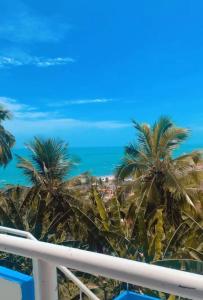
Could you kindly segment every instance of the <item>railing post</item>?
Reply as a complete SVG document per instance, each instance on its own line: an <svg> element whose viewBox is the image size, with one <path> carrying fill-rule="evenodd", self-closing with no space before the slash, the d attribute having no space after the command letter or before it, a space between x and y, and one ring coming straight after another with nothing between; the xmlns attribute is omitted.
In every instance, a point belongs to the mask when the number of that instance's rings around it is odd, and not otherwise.
<svg viewBox="0 0 203 300"><path fill-rule="evenodd" d="M47 262L43 260L38 260L34 259L33 262L33 273L34 277L35 295L35 300L58 300L58 294L57 277L57 273L56 266Z"/></svg>

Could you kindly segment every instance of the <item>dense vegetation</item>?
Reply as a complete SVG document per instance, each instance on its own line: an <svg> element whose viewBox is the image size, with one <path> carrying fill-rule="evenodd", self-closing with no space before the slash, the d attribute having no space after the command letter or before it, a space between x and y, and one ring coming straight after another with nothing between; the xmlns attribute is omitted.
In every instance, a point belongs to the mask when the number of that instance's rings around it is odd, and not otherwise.
<svg viewBox="0 0 203 300"><path fill-rule="evenodd" d="M203 178L203 164L201 152L197 151L177 157L173 153L188 137L189 133L187 129L176 127L169 118L163 117L151 127L145 124L133 123L137 136L135 143L128 145L125 149L125 155L120 165L116 170L113 185L113 195L107 201L103 192L105 185L110 185L84 173L82 182L79 177L67 180L68 173L74 165L74 161L68 156L68 146L63 141L36 138L27 146L30 151L30 159L18 157L18 165L30 182L30 187L18 186L8 186L0 191L0 219L1 225L28 231L40 240L118 256L150 263L186 270L203 274L203 191L201 185ZM78 274L92 288L104 299L109 299L124 287L121 283L106 279ZM3 167L12 159L11 148L14 143L14 137L0 124L0 162ZM30 273L32 270L30 261L10 255L2 254L0 263ZM60 275L61 286L60 291L60 299L77 299L77 290ZM1 122L10 116L9 112L0 108L0 118ZM173 297L150 291L144 291L166 299Z"/></svg>

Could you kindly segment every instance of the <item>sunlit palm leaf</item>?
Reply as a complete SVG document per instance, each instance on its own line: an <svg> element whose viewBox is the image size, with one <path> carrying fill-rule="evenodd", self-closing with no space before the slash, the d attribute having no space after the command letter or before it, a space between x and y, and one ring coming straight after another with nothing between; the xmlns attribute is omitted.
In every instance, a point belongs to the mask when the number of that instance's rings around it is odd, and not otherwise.
<svg viewBox="0 0 203 300"><path fill-rule="evenodd" d="M31 154L30 159L26 159L19 156L17 156L18 162L18 167L22 169L24 173L33 184L46 185L51 187L62 182L70 171L74 165L74 161L69 157L68 152L68 146L62 141L58 141L54 139L46 139L46 140L35 137L34 141L26 146Z"/></svg>

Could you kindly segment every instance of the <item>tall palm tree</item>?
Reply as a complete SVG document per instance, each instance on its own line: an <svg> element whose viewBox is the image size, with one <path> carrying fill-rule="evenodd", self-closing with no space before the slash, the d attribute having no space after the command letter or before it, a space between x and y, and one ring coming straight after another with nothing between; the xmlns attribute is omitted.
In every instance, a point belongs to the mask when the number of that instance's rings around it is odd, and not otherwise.
<svg viewBox="0 0 203 300"><path fill-rule="evenodd" d="M70 157L68 154L68 145L62 141L53 139L44 139L35 137L33 142L26 145L30 152L29 160L20 156L17 156L18 162L18 167L21 168L32 184L37 185L43 185L50 188L54 188L63 182L66 176L70 171L74 165L74 161Z"/></svg>
<svg viewBox="0 0 203 300"><path fill-rule="evenodd" d="M2 124L2 122L6 120L11 118L11 115L9 111L3 108L4 107L0 105L0 165L4 167L7 165L12 158L11 148L12 148L15 142L15 138L14 137L10 132L6 130Z"/></svg>
<svg viewBox="0 0 203 300"><path fill-rule="evenodd" d="M146 124L139 124L133 120L133 125L137 132L137 144L131 144L125 148L125 155L121 164L116 171L117 180L122 180L131 176L133 186L136 190L138 197L139 207L147 203L146 210L148 215L154 211L164 208L164 212L166 212L168 220L176 226L179 226L181 206L188 204L193 207L195 206L196 193L200 188L200 175L201 171L198 171L197 165L201 162L202 157L200 151L196 151L177 157L174 156L174 151L189 137L189 132L187 129L176 127L174 123L167 117L162 117L151 127Z"/></svg>

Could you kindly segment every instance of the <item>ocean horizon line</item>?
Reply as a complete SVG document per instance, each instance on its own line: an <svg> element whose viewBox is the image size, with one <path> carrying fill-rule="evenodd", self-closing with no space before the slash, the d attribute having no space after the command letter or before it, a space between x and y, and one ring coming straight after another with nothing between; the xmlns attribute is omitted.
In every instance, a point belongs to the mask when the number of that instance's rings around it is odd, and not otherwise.
<svg viewBox="0 0 203 300"><path fill-rule="evenodd" d="M99 177L106 177L113 176L116 168L120 163L124 154L125 147L120 146L116 146L112 147L111 146L95 147L74 147L70 146L69 151L70 157L78 159L78 162L70 173L67 178L74 177L84 173L89 172L92 176ZM12 152L13 152L13 159L4 170L2 167L0 170L0 180L2 180L7 184L16 184L27 185L28 183L22 171L17 166L17 161L16 154L26 158L30 157L29 156L29 150L25 147L20 148L14 148ZM184 143L175 152L175 156L181 155L190 152L194 150L202 150L203 148L200 144Z"/></svg>

